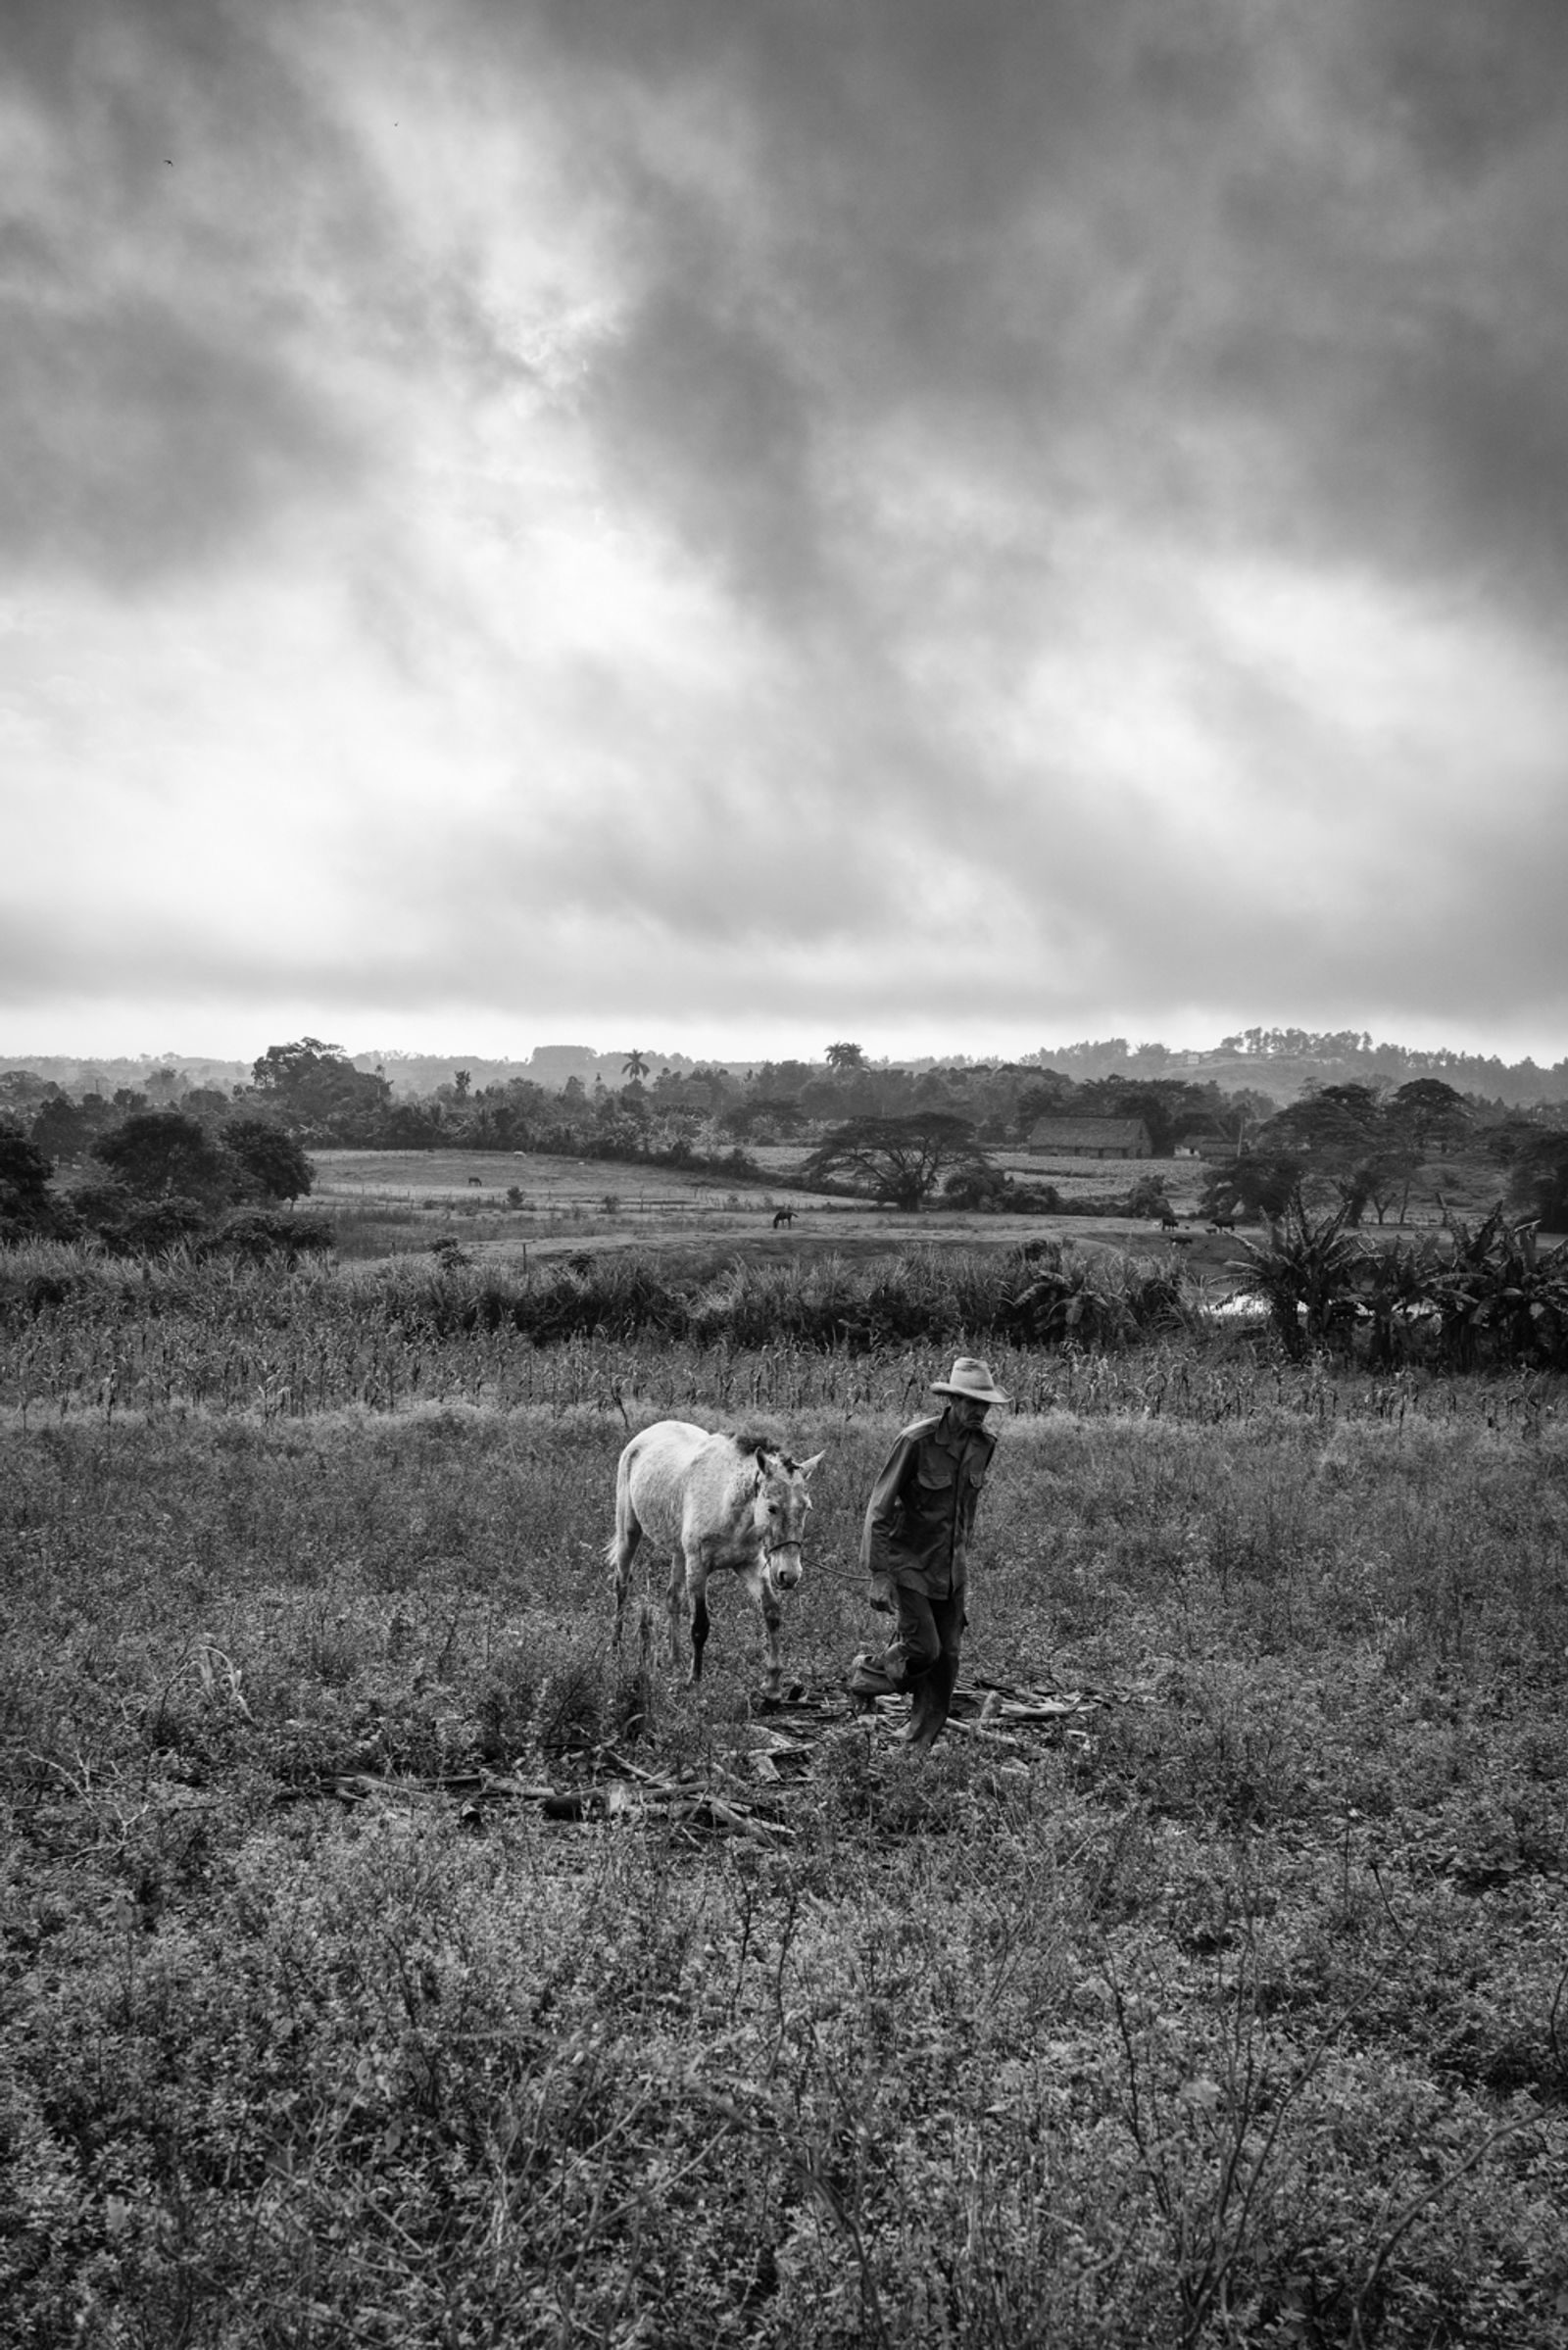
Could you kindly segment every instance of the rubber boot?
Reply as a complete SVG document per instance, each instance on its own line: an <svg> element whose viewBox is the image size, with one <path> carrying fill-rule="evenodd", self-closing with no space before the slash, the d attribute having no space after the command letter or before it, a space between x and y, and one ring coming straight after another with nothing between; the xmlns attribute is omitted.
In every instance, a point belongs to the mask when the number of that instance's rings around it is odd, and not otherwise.
<svg viewBox="0 0 1568 2350"><path fill-rule="evenodd" d="M944 1652L913 1686L911 1719L905 1735L906 1743L922 1752L928 1752L945 1727L950 1715L952 1694L957 1678L957 1659Z"/></svg>

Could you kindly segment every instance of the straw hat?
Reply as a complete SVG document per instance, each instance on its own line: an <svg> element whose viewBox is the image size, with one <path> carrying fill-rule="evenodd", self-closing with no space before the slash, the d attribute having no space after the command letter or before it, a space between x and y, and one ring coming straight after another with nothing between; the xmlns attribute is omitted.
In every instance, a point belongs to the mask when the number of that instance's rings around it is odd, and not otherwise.
<svg viewBox="0 0 1568 2350"><path fill-rule="evenodd" d="M971 1399L989 1404L1006 1403L1011 1399L996 1388L988 1364L976 1358L960 1357L956 1360L949 1380L930 1382L932 1392Z"/></svg>

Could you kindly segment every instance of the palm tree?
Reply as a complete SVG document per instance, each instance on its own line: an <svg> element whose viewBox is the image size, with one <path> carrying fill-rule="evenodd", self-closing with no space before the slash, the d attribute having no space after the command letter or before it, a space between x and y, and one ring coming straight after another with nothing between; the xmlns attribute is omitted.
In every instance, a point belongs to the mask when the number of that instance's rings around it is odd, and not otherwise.
<svg viewBox="0 0 1568 2350"><path fill-rule="evenodd" d="M631 1049L622 1063L623 1075L635 1081L639 1081L646 1077L649 1072L649 1064L638 1049Z"/></svg>
<svg viewBox="0 0 1568 2350"><path fill-rule="evenodd" d="M825 1051L825 1057L830 1067L837 1071L858 1068L864 1065L863 1050L858 1044L841 1041L829 1044Z"/></svg>

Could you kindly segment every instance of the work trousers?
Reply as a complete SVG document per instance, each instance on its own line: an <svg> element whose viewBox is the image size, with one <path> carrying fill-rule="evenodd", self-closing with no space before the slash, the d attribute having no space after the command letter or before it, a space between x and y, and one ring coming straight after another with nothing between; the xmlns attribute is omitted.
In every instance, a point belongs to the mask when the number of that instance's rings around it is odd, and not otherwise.
<svg viewBox="0 0 1568 2350"><path fill-rule="evenodd" d="M908 1737L913 1743L930 1743L947 1723L958 1673L961 1637L966 1619L962 1591L936 1600L919 1591L895 1585L892 1593L896 1607L896 1636L879 1661L892 1684L911 1694L912 1706Z"/></svg>

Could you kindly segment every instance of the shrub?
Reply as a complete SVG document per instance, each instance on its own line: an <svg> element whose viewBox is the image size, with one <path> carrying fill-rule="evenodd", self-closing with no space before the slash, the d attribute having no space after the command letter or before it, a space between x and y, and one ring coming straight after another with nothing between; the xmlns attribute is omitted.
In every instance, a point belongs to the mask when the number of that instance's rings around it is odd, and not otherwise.
<svg viewBox="0 0 1568 2350"><path fill-rule="evenodd" d="M287 1215L258 1207L245 1207L230 1212L217 1228L207 1233L203 1243L204 1252L260 1259L278 1253L291 1259L303 1254L319 1254L333 1248L334 1236L330 1221L319 1217Z"/></svg>
<svg viewBox="0 0 1568 2350"><path fill-rule="evenodd" d="M35 1238L68 1237L75 1223L69 1206L49 1190L50 1163L41 1151L13 1124L0 1124L0 1244L9 1245Z"/></svg>
<svg viewBox="0 0 1568 2350"><path fill-rule="evenodd" d="M1125 1212L1129 1217L1146 1218L1158 1217L1169 1209L1163 1175L1151 1175L1138 1178L1132 1186L1127 1199Z"/></svg>
<svg viewBox="0 0 1568 2350"><path fill-rule="evenodd" d="M203 1201L174 1192L159 1198L145 1198L123 1184L111 1182L83 1187L74 1195L74 1204L86 1227L111 1254L126 1256L158 1254L198 1238L209 1225L209 1208Z"/></svg>
<svg viewBox="0 0 1568 2350"><path fill-rule="evenodd" d="M1543 1133L1526 1140L1517 1151L1510 1174L1509 1199L1515 1205L1552 1231L1568 1233L1568 1133Z"/></svg>

